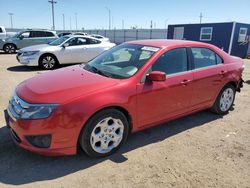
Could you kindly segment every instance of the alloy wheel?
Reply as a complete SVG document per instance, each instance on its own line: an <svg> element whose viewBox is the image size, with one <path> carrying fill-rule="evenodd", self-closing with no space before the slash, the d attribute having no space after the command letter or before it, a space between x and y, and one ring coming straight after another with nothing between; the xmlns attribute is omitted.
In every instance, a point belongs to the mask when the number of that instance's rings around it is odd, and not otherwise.
<svg viewBox="0 0 250 188"><path fill-rule="evenodd" d="M121 120L120 119L116 119L112 117L107 117L99 122L94 128L91 134L90 139L90 143L93 150L98 153L104 154L109 152L114 148L115 148L119 145L123 138L124 126Z"/></svg>
<svg viewBox="0 0 250 188"><path fill-rule="evenodd" d="M56 62L54 58L50 56L45 56L42 60L42 66L46 69L51 69L55 66Z"/></svg>
<svg viewBox="0 0 250 188"><path fill-rule="evenodd" d="M234 98L234 92L232 88L229 88L225 89L221 95L220 102L220 107L221 111L225 112L229 110L233 102Z"/></svg>

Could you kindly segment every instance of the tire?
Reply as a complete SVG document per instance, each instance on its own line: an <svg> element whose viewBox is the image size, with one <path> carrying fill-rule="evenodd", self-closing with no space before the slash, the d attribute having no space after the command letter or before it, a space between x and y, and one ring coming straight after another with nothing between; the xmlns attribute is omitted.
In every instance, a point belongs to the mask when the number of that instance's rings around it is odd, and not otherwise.
<svg viewBox="0 0 250 188"><path fill-rule="evenodd" d="M234 86L230 84L227 84L220 92L212 108L211 107L211 111L217 114L222 115L227 114L232 107L235 99L235 96L236 90Z"/></svg>
<svg viewBox="0 0 250 188"><path fill-rule="evenodd" d="M3 49L5 53L12 54L16 52L16 46L13 44L8 44L4 45Z"/></svg>
<svg viewBox="0 0 250 188"><path fill-rule="evenodd" d="M128 135L129 129L129 125L128 121L126 117L123 113L118 110L114 109L106 109L96 114L92 117L90 119L86 124L83 129L79 138L79 143L81 147L85 152L85 153L91 157L105 157L110 155L116 152L126 140Z"/></svg>
<svg viewBox="0 0 250 188"><path fill-rule="evenodd" d="M46 70L50 70L55 68L58 64L58 62L55 56L50 54L45 54L41 56L39 60L39 65L42 69Z"/></svg>

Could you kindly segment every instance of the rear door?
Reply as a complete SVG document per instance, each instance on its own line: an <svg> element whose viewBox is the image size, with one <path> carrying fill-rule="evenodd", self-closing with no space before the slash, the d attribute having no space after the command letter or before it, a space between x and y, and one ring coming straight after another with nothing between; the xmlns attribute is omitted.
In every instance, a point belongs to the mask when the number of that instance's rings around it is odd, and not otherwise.
<svg viewBox="0 0 250 188"><path fill-rule="evenodd" d="M138 123L140 127L144 127L153 123L162 121L180 114L184 113L188 110L192 97L193 88L192 84L193 78L193 73L189 69L187 52L186 48L178 48L169 51L162 55L152 66L148 72L155 71L161 71L166 73L166 81L160 82L153 82L147 81L137 84L137 111Z"/></svg>
<svg viewBox="0 0 250 188"><path fill-rule="evenodd" d="M194 106L201 107L205 105L205 106L209 104L217 97L218 93L223 86L225 81L224 78L226 73L225 66L224 66L222 58L218 57L220 56L210 49L206 48L194 47L192 47L190 51L192 55L193 59L194 79L193 85L194 89L194 96L192 102Z"/></svg>

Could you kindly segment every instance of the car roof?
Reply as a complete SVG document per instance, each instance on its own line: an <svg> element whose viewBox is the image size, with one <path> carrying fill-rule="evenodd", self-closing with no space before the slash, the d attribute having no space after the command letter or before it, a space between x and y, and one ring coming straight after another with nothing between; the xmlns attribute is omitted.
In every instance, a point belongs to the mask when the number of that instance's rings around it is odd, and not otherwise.
<svg viewBox="0 0 250 188"><path fill-rule="evenodd" d="M135 44L148 46L152 46L160 48L163 48L175 46L175 47L182 46L204 46L211 47L212 45L206 43L193 41L184 40L180 40L164 39L153 39L149 40L144 40L130 41L125 43L131 44Z"/></svg>
<svg viewBox="0 0 250 188"><path fill-rule="evenodd" d="M100 41L102 42L102 41L98 39L88 35L75 35L69 34L71 35L66 35L69 36L71 38L81 37L88 38Z"/></svg>

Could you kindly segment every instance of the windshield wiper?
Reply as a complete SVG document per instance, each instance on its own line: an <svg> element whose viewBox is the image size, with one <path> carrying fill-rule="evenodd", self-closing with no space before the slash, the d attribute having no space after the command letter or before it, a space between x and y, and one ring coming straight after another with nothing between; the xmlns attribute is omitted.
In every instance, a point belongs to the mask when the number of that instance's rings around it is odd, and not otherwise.
<svg viewBox="0 0 250 188"><path fill-rule="evenodd" d="M111 77L112 76L100 70L93 66L87 65L89 66L91 71L100 75L107 77Z"/></svg>

